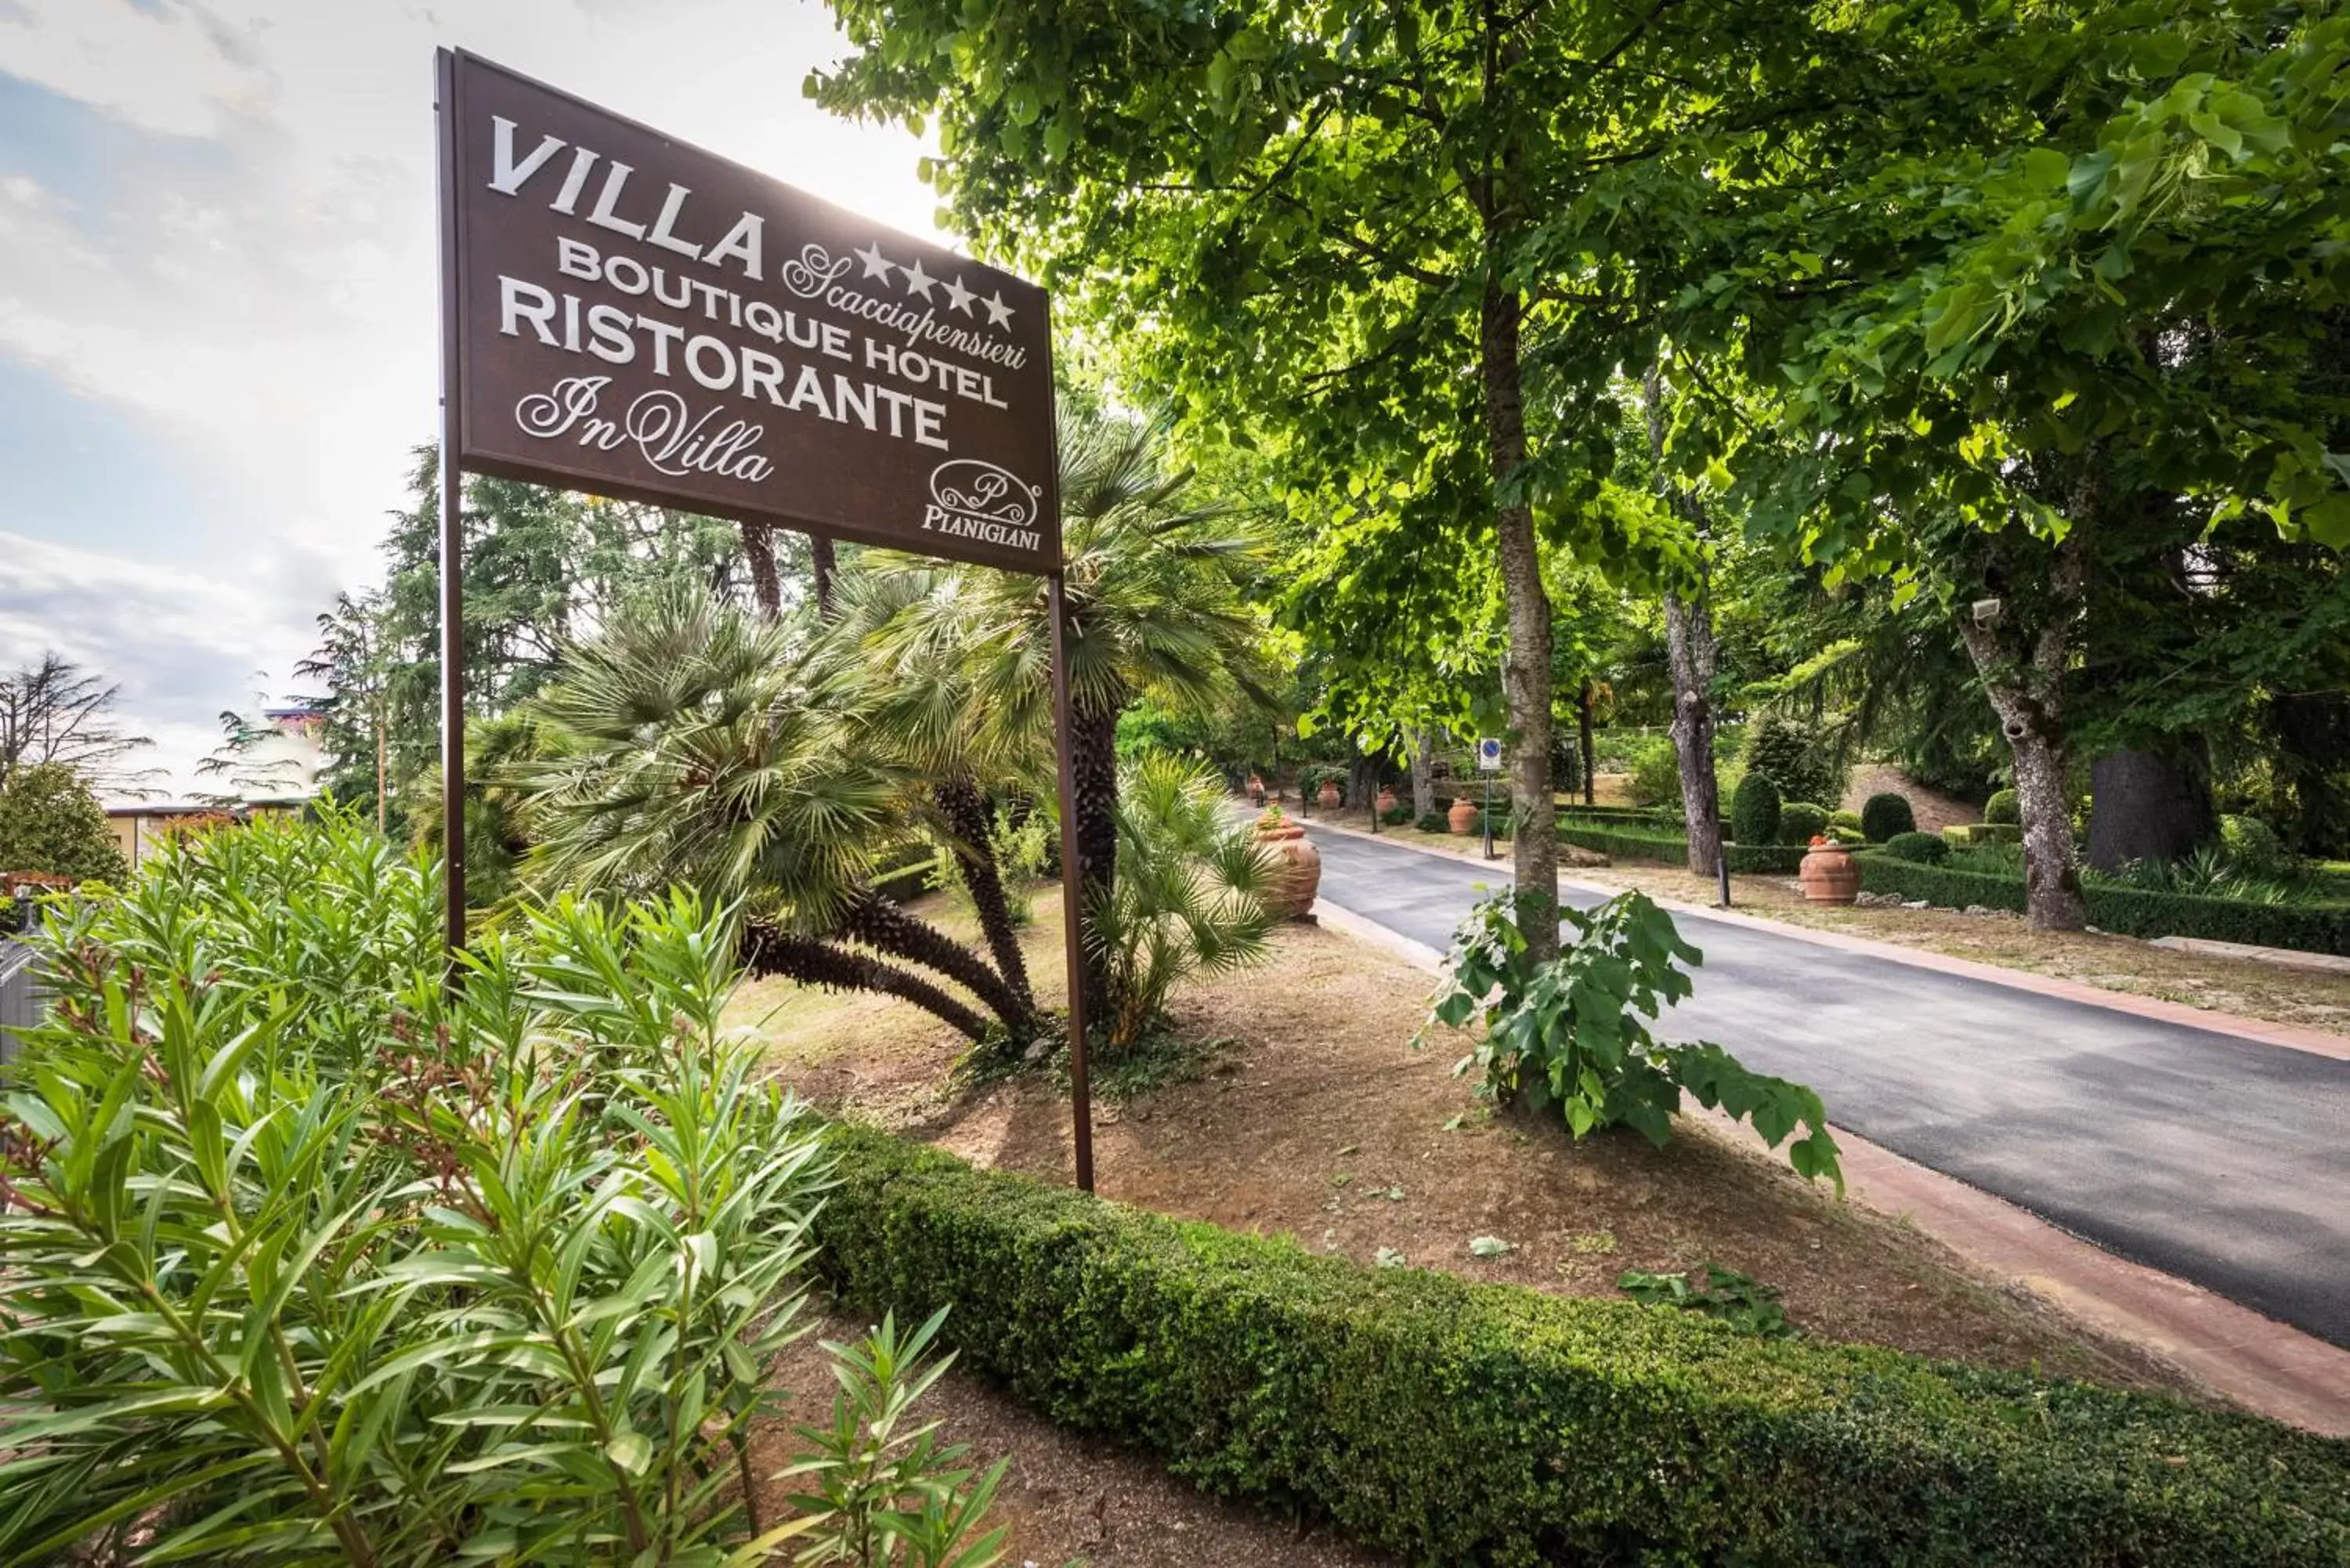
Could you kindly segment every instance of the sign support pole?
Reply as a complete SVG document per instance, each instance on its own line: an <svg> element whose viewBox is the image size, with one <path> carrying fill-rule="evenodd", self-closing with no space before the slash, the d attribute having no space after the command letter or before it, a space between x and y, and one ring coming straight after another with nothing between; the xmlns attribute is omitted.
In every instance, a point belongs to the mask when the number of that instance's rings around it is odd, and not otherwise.
<svg viewBox="0 0 2350 1568"><path fill-rule="evenodd" d="M460 317L457 275L460 171L456 121L455 57L446 49L437 52L436 73L441 187L442 341L442 442L439 467L439 586L445 916L445 936L454 983L456 954L464 948L467 932L465 831L464 683L462 587L463 550L460 392Z"/></svg>
<svg viewBox="0 0 2350 1568"><path fill-rule="evenodd" d="M1076 1187L1085 1192L1095 1191L1085 1003L1085 965L1080 933L1081 898L1080 858L1076 821L1072 703L1066 652L1065 574L1057 566L1045 575L1051 637L1051 677L1058 742L1057 773L1064 909L1065 956L1068 987L1067 1032Z"/></svg>

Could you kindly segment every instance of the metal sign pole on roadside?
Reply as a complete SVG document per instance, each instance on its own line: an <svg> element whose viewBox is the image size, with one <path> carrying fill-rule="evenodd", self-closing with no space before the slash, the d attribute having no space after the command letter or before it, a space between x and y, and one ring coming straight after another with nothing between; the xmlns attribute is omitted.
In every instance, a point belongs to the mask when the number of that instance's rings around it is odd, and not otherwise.
<svg viewBox="0 0 2350 1568"><path fill-rule="evenodd" d="M1047 609L1050 621L1053 697L1059 745L1057 767L1064 911L1065 960L1068 992L1068 1038L1076 1182L1080 1190L1092 1193L1094 1186L1085 991L1085 965L1079 929L1082 891L1081 860L1076 821L1072 707L1066 644L1066 619L1064 571L1056 567L1046 576Z"/></svg>
<svg viewBox="0 0 2350 1568"><path fill-rule="evenodd" d="M462 173L457 130L455 57L443 50L436 57L436 119L439 138L442 337L441 450L439 462L439 587L445 922L449 984L456 985L463 971L456 959L466 944L467 930L463 587L461 358L463 352L458 290Z"/></svg>

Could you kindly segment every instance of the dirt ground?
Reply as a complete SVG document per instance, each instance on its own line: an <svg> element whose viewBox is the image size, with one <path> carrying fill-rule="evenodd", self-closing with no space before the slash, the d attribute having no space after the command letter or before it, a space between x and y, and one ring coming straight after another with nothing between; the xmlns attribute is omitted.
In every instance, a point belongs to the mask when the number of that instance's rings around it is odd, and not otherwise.
<svg viewBox="0 0 2350 1568"><path fill-rule="evenodd" d="M1777 876L1734 876L1732 907L1746 914L1940 952L1947 955L2223 1012L2340 1033L2350 1033L2350 974L2172 950L2137 939L2102 934L2033 932L2019 919L1965 915L1952 910L1814 906L1804 901L1793 877ZM1561 866L1573 878L1594 886L1638 888L1658 898L1711 906L1719 898L1715 881L1672 866L1613 860L1561 844ZM1479 861L1482 854L1480 837L1422 834L1409 825L1378 829L1398 841ZM1367 814L1343 811L1307 817L1367 831ZM1508 877L1509 845L1498 840L1493 866L1498 878Z"/></svg>
<svg viewBox="0 0 2350 1568"><path fill-rule="evenodd" d="M1664 1151L1626 1133L1572 1141L1562 1127L1491 1112L1451 1070L1466 1040L1448 1030L1415 1049L1431 982L1427 973L1335 932L1284 927L1264 967L1194 984L1178 997L1178 1033L1201 1046L1197 1077L1097 1108L1097 1168L1102 1195L1243 1231L1292 1235L1310 1248L1370 1263L1384 1254L1468 1277L1612 1299L1624 1269L1685 1270L1711 1262L1781 1289L1790 1320L1816 1336L2201 1397L2176 1369L2083 1328L2035 1296L1975 1273L1952 1252L1895 1220L1836 1202L1832 1193L1691 1122ZM931 1140L979 1164L1067 1180L1067 1104L1040 1073L962 1094L951 1083L957 1038L901 1003L813 994L772 981L744 987L734 1015L769 1038L778 1072L807 1098ZM971 1381L949 1378L940 1408L954 1438L1016 1456L1003 1513L1016 1524L1011 1560L1056 1566L1081 1552L1094 1564L1367 1563L1263 1517L1207 1503L1148 1463L1056 1432ZM1057 904L1043 893L1026 947L1040 995L1059 998ZM1471 1255L1481 1236L1508 1244L1499 1256ZM927 911L952 929L957 919L934 902Z"/></svg>

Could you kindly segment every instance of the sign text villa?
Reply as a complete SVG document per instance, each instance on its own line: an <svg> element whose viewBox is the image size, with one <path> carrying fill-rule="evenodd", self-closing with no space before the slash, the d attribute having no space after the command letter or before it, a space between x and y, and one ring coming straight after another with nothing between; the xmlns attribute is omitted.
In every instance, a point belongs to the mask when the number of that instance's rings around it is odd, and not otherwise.
<svg viewBox="0 0 2350 1568"><path fill-rule="evenodd" d="M865 221L780 183L462 53L453 72L458 189L454 263L463 460L466 467L724 515L803 524L848 538L1035 572L1059 566L1046 296L1033 285Z"/></svg>

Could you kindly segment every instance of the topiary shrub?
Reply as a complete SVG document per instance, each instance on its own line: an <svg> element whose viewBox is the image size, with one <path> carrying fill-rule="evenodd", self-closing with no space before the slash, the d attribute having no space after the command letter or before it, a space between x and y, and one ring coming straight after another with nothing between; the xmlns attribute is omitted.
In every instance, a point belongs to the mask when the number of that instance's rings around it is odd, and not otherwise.
<svg viewBox="0 0 2350 1568"><path fill-rule="evenodd" d="M1807 844L1813 837L1824 835L1828 822L1828 813L1825 807L1809 802L1794 801L1782 806L1779 814L1778 836L1781 842L1790 844Z"/></svg>
<svg viewBox="0 0 2350 1568"><path fill-rule="evenodd" d="M1751 725L1745 757L1747 772L1762 774L1779 790L1783 800L1815 800L1842 799L1846 770L1836 763L1829 749L1811 727L1784 714L1764 713Z"/></svg>
<svg viewBox="0 0 2350 1568"><path fill-rule="evenodd" d="M1889 843L1896 836L1916 832L1917 826L1913 810L1906 796L1895 792L1881 792L1869 797L1863 806L1858 825L1868 842Z"/></svg>
<svg viewBox="0 0 2350 1568"><path fill-rule="evenodd" d="M1419 816L1414 825L1419 831L1430 834L1449 835L1450 830L1449 818L1445 810L1436 810Z"/></svg>
<svg viewBox="0 0 2350 1568"><path fill-rule="evenodd" d="M2267 823L2256 817L2232 815L2220 818L2220 838L2228 860L2239 869L2259 876L2280 876L2292 869L2292 859L2278 835Z"/></svg>
<svg viewBox="0 0 2350 1568"><path fill-rule="evenodd" d="M1778 843L1782 808L1780 793L1770 779L1759 773L1750 772L1740 783L1732 797L1731 815L1731 836L1735 843L1751 846Z"/></svg>
<svg viewBox="0 0 2350 1568"><path fill-rule="evenodd" d="M1903 860L1919 864L1939 865L1947 861L1950 852L1950 845L1941 836L1912 830L1897 834L1884 842L1887 852Z"/></svg>
<svg viewBox="0 0 2350 1568"><path fill-rule="evenodd" d="M1380 821L1387 826L1399 826L1411 819L1412 814L1409 804L1400 802L1380 814Z"/></svg>
<svg viewBox="0 0 2350 1568"><path fill-rule="evenodd" d="M2002 789L1991 794L1984 807L1984 820L1987 824L2010 826L2020 825L2020 806L2016 792L2012 789Z"/></svg>
<svg viewBox="0 0 2350 1568"><path fill-rule="evenodd" d="M1842 829L1856 833L1865 833L1860 814L1848 809L1837 809L1830 814L1829 824L1831 830Z"/></svg>

